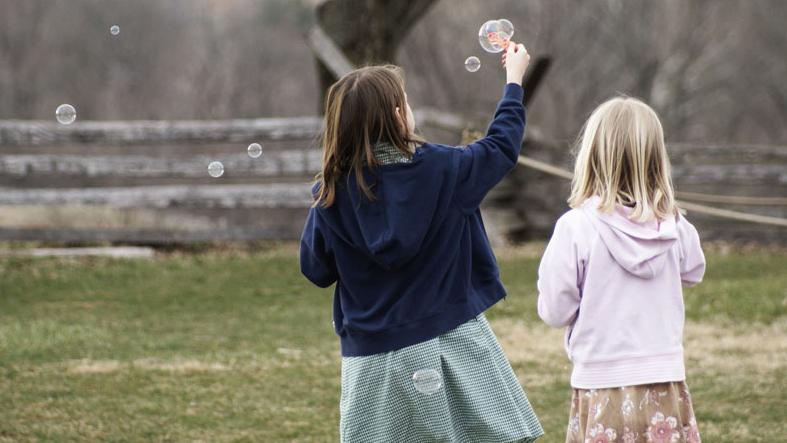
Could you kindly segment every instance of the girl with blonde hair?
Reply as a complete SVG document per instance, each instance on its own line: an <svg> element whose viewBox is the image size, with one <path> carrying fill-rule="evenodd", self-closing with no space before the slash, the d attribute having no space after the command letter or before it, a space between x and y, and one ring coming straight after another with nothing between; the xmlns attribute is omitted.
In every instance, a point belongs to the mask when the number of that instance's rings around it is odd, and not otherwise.
<svg viewBox="0 0 787 443"><path fill-rule="evenodd" d="M558 220L538 270L538 314L549 326L566 328L564 344L573 366L571 381L573 392L566 443L700 442L690 393L686 384L682 340L684 320L683 287L701 282L705 268L705 261L696 229L681 215L676 206L662 127L655 112L641 100L618 96L602 104L593 112L584 127L580 138L569 204L573 208Z"/></svg>

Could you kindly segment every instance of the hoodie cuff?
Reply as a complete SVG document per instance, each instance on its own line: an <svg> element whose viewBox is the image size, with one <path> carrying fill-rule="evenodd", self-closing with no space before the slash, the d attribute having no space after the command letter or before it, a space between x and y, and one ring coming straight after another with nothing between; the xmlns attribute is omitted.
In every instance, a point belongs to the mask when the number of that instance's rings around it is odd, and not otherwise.
<svg viewBox="0 0 787 443"><path fill-rule="evenodd" d="M524 94L523 88L521 85L514 83L507 83L504 88L504 92L503 97L509 99L513 99L522 102Z"/></svg>

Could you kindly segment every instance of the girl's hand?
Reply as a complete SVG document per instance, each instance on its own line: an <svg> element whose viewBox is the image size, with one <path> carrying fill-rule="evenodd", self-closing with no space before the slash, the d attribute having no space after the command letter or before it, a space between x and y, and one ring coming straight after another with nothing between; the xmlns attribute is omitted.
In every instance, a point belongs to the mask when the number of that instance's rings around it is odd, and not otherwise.
<svg viewBox="0 0 787 443"><path fill-rule="evenodd" d="M521 85L522 79L530 61L530 56L523 44L518 44L512 41L509 41L506 50L503 55L501 61L506 70L507 78L507 83L515 83Z"/></svg>

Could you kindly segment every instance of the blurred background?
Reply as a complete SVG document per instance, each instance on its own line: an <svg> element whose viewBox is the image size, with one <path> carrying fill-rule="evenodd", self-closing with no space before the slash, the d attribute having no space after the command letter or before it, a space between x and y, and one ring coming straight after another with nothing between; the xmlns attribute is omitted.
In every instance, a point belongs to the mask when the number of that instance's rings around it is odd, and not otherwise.
<svg viewBox="0 0 787 443"><path fill-rule="evenodd" d="M394 61L405 67L412 106L490 114L498 97L502 75L496 57L483 52L477 42L477 30L486 19L506 17L516 25L515 38L526 43L534 55L550 55L555 59L547 81L540 87L529 119L545 136L570 142L593 107L614 93L627 93L644 99L660 113L670 141L757 144L787 144L787 63L785 59L787 10L781 0L726 1L568 0L542 1L498 0L488 2L453 0L435 2L404 35ZM64 102L78 105L80 120L157 120L312 116L319 111L319 87L314 58L303 37L315 20L315 1L295 0L37 0L1 0L0 37L0 119L52 119L55 107ZM482 69L475 74L464 71L463 62L470 54L482 57ZM113 39L108 30L115 23L121 27L120 35Z"/></svg>
<svg viewBox="0 0 787 443"><path fill-rule="evenodd" d="M526 43L533 58L526 80L528 123L521 164L488 195L482 209L509 296L486 313L546 432L544 443L563 442L571 391L562 331L547 328L536 315L536 272L546 239L566 207L574 141L585 119L598 104L617 93L640 97L656 109L664 125L678 196L702 237L709 268L703 283L685 291L687 371L703 440L716 443L783 441L787 368L787 1L769 0L0 0L0 442L333 442L338 440L340 360L332 323L330 290L313 287L299 272L297 243L310 202L309 186L322 161L318 137L323 90L345 70L368 63L394 62L403 66L419 129L430 141L460 146L482 136L501 94L504 76L497 55L482 51L477 32L486 20L506 18L515 26L514 40ZM54 111L64 103L76 108L76 122L59 124ZM480 58L481 69L470 73L463 64L470 55ZM260 157L246 150L255 142L262 146Z"/></svg>
<svg viewBox="0 0 787 443"><path fill-rule="evenodd" d="M337 76L323 61L338 59L310 34L315 29L355 66L390 61L404 66L410 102L418 112L420 130L432 141L456 145L481 135L499 97L503 76L497 55L483 52L476 31L485 20L504 17L515 23L515 40L525 42L534 56L552 62L531 86L526 156L571 170L571 146L583 122L596 105L615 94L633 95L651 104L661 116L675 166L674 179L683 199L731 210L780 218L787 216L787 58L786 8L781 0L725 1L566 0L544 1L417 1L351 0L340 2L305 0L0 0L0 187L0 239L84 243L170 244L212 241L297 239L308 199L307 184L319 167L318 131L322 92ZM555 220L566 208L567 180L522 166L488 198L484 208L496 244L547 237ZM754 223L699 213L696 218L706 238L785 242L784 223ZM77 122L69 126L56 124L53 111L64 102L77 108ZM264 155L256 160L244 155L247 144L262 143ZM223 177L210 178L205 167L213 160L224 164ZM465 58L479 55L483 67L473 74L464 69Z"/></svg>

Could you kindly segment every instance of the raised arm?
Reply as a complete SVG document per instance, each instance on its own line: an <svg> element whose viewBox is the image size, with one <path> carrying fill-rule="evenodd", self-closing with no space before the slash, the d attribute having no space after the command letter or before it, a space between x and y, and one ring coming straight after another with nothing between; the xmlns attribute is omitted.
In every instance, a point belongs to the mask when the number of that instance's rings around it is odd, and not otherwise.
<svg viewBox="0 0 787 443"><path fill-rule="evenodd" d="M502 60L506 67L507 79L503 95L485 137L461 149L457 185L457 199L462 209L469 212L475 210L489 191L509 172L515 167L523 139L525 127L525 109L522 101L523 97L522 78L529 62L529 55L523 45L511 41Z"/></svg>
<svg viewBox="0 0 787 443"><path fill-rule="evenodd" d="M488 129L486 136L462 149L460 156L457 186L457 199L464 210L471 211L478 207L485 196L496 185L514 168L521 148L525 125L525 111L522 101L523 90L519 84L510 83L505 86L504 96L499 103L494 118Z"/></svg>

